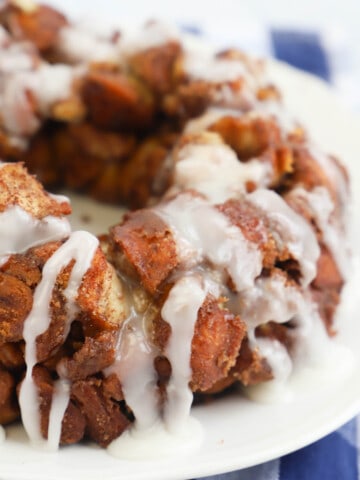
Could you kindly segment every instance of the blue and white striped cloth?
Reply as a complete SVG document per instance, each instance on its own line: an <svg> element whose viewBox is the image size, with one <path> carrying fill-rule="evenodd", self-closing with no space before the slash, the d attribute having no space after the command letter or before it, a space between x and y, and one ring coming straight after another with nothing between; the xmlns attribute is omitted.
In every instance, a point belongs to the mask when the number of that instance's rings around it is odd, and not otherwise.
<svg viewBox="0 0 360 480"><path fill-rule="evenodd" d="M351 69L351 62L347 60L349 52L335 41L328 40L337 37L329 35L325 36L313 31L305 30L272 29L261 33L262 38L239 28L236 44L248 51L252 51L258 55L273 56L296 67L316 75L333 85L354 110L360 110L360 78L356 82L356 78ZM339 429L320 440L304 448L278 459L273 460L257 466L234 472L208 477L203 480L360 480L360 417L352 420ZM220 44L235 45L230 39L218 38ZM194 27L185 27L193 33L207 34Z"/></svg>
<svg viewBox="0 0 360 480"><path fill-rule="evenodd" d="M338 430L332 433L320 440L306 447L278 459L273 460L257 466L233 472L204 478L203 480L357 480L360 478L359 473L359 454L358 450L360 425L358 419L353 419Z"/></svg>

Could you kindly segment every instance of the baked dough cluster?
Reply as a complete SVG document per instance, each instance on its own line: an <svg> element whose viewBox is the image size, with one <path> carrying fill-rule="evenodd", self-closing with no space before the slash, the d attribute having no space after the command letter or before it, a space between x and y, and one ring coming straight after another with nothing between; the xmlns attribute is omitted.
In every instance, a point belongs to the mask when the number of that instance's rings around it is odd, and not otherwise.
<svg viewBox="0 0 360 480"><path fill-rule="evenodd" d="M309 360L326 338L335 335L334 317L348 269L347 254L344 245L346 210L349 202L347 173L338 160L322 151L283 105L279 90L267 79L265 65L234 49L217 53L196 45L167 26L152 21L134 32L117 28L97 29L93 25L75 24L53 8L15 0L2 7L0 18L0 151L3 161L0 171L0 425L21 419L32 442L46 441L51 446L74 443L88 437L105 447L129 428L146 429L160 420L174 433L189 414L194 392L200 398L218 393L237 383L248 386L269 382L285 382L293 370ZM131 209L120 223L98 238L87 232L73 232L66 217L72 210L67 198L47 193L41 183L48 188L67 187L105 201L127 205Z"/></svg>

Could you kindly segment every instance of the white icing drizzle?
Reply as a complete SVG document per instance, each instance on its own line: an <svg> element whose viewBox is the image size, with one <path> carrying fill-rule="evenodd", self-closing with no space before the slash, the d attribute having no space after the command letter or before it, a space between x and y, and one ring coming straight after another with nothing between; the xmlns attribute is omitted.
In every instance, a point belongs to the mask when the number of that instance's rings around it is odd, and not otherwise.
<svg viewBox="0 0 360 480"><path fill-rule="evenodd" d="M326 174L333 185L337 193L342 204L346 207L349 201L349 191L345 176L343 172L336 162L317 145L313 142L307 144L307 149L312 157L320 166Z"/></svg>
<svg viewBox="0 0 360 480"><path fill-rule="evenodd" d="M325 352L316 359L310 360L304 357L303 361L295 362L294 369L286 382L281 382L276 380L272 380L253 386L244 388L244 393L251 399L261 403L274 403L281 404L288 403L302 396L305 400L306 396L332 383L334 378L346 379L351 373L356 364L354 355L350 349L339 344L334 340L329 338L326 334L320 332L321 340L314 344L314 350L320 346L325 348ZM313 335L317 333L315 328Z"/></svg>
<svg viewBox="0 0 360 480"><path fill-rule="evenodd" d="M292 369L295 374L297 370L306 366L315 366L324 362L328 351L331 350L331 340L326 332L325 326L318 312L317 304L313 302L309 290L304 290L300 304L299 302L298 310L292 319L293 328L288 334L293 337L294 342L290 352L293 365ZM270 358L270 365L273 360Z"/></svg>
<svg viewBox="0 0 360 480"><path fill-rule="evenodd" d="M333 257L340 272L344 279L347 278L351 269L347 242L344 234L344 230L341 226L339 221L335 218L334 213L335 206L333 201L330 196L329 191L324 187L319 186L314 188L312 191L308 191L301 187L297 187L290 192L289 197L293 196L305 201L312 213L315 221L323 236L323 240Z"/></svg>
<svg viewBox="0 0 360 480"><path fill-rule="evenodd" d="M314 232L310 226L303 217L298 214L287 205L283 198L274 192L269 190L259 189L248 195L247 199L265 212L271 223L272 230L275 240L287 247L292 256L297 260L300 266L302 275L302 285L307 286L315 278L317 262L320 252L319 246Z"/></svg>
<svg viewBox="0 0 360 480"><path fill-rule="evenodd" d="M295 287L286 285L286 277L279 274L274 274L269 277L260 277L255 280L254 287L236 295L230 296L229 309L235 312L247 323L247 333L250 345L253 350L257 349L261 355L267 360L272 370L274 377L277 382L282 383L287 380L292 370L292 362L287 351L283 345L276 340L256 337L255 332L256 327L272 321L279 323L284 323L292 319L302 307L304 302L303 297L303 293Z"/></svg>
<svg viewBox="0 0 360 480"><path fill-rule="evenodd" d="M83 63L104 60L117 62L119 56L117 47L109 39L105 39L101 36L93 34L95 33L85 25L77 24L63 27L60 31L57 46L59 52L65 56L70 61L74 63Z"/></svg>
<svg viewBox="0 0 360 480"><path fill-rule="evenodd" d="M312 301L310 291L286 284L286 277L274 273L271 277L258 278L255 282L255 287L230 298L230 309L239 314L247 324L248 328L247 332L251 348L258 351L261 356L265 358L271 368L274 379L263 384L248 388L246 392L250 397L260 401L268 401L274 399L287 400L288 396L285 386L297 373L299 369L305 366L312 368L324 362L328 351L331 351L332 343L327 334L317 309L317 305ZM288 331L288 335L294 340L290 351L276 339L255 336L255 327L266 324L271 321L282 323L291 321L292 329Z"/></svg>
<svg viewBox="0 0 360 480"><path fill-rule="evenodd" d="M35 90L36 83L35 78L30 72L20 72L22 73L10 75L6 78L1 86L0 104L0 108L2 116L2 121L6 130L15 135L20 136L33 134L40 126L40 122L35 113L27 92Z"/></svg>
<svg viewBox="0 0 360 480"><path fill-rule="evenodd" d="M116 373L121 382L123 392L127 403L135 414L135 422L132 428L110 444L109 450L112 455L122 458L152 458L163 455L163 447L170 454L175 453L175 448L183 449L182 442L186 440L194 448L201 444L202 430L198 423L189 417L193 396L189 386L192 374L191 367L191 348L195 325L199 310L205 299L207 291L211 290L211 284L204 282L200 276L186 276L179 279L171 290L162 308L161 314L171 327L172 332L165 353L172 366L172 373L167 389L167 400L163 413L160 409L157 382L157 374L154 367L154 359L159 353L149 342L146 337L146 315L138 315L133 311L121 331L116 359L113 365L106 370L105 374ZM161 449L148 447L149 436L159 443L165 442Z"/></svg>
<svg viewBox="0 0 360 480"><path fill-rule="evenodd" d="M148 49L162 46L167 44L170 42L176 42L180 41L180 37L178 29L174 26L160 21L153 21L147 23L141 28L134 31L128 30L122 30L122 35L119 42L119 50L121 54L129 56Z"/></svg>
<svg viewBox="0 0 360 480"><path fill-rule="evenodd" d="M5 77L1 86L0 106L2 114L2 120L6 129L10 132L16 135L31 135L40 127L40 121L37 114L48 115L52 106L57 102L67 98L71 95L73 79L77 73L72 67L65 65L50 65L42 64L38 69L30 71L18 72L12 74ZM36 103L35 108L29 98L29 93L31 94Z"/></svg>
<svg viewBox="0 0 360 480"><path fill-rule="evenodd" d="M288 378L294 366L314 358L326 350L329 342L319 315L307 292L288 286L282 276L259 277L262 269L262 254L214 205L246 194L246 181L254 182L257 187L267 187L271 174L271 165L255 159L245 163L239 162L234 151L224 144L194 144L185 146L179 151L174 173L174 187L169 193L192 189L204 195L206 199L184 193L153 209L169 226L175 239L180 260L192 272L177 279L160 312L172 331L165 353L172 366L172 374L167 389L167 401L164 412L160 411L154 360L158 352L148 339L145 315L132 310L120 333L116 361L105 373L116 373L120 379L124 395L136 418L134 427L112 443L108 450L114 455L129 458L143 458L149 455L148 442L155 443L154 451L159 452L160 448L153 440L159 438L175 449L174 433L191 445L194 439L187 429L192 398L189 383L191 379L191 345L198 312L208 293L216 290L208 273L201 270L203 262L211 262L211 268L222 269L220 276L230 275L238 293L232 296L228 305L247 322L250 345L258 350L269 363L276 381L282 383ZM38 393L32 377L33 369L37 362L36 339L49 328L51 320L51 299L57 276L74 258L74 263L65 292L67 319L65 336L78 312L76 300L82 280L90 266L98 245L97 239L86 232L71 232L67 220L51 216L36 220L16 205L0 213L0 231L7 231L6 238L0 238L0 267L10 254L25 251L32 246L71 236L45 264L42 279L35 291L32 309L24 324L26 375L20 391L19 400L24 425L32 442L42 443ZM48 115L53 103L70 96L75 73L73 68L65 65L42 65L34 71L34 60L22 44L10 44L0 52L0 69L3 75L0 102L4 125L16 141L35 132L40 124L37 114ZM244 61L217 58L212 54L185 48L183 68L190 78L221 84L212 99L213 103L242 108L244 97L257 108L247 114L249 118L273 116L283 131L289 132L298 125L277 101L256 102L254 92L260 81ZM178 33L157 21L147 25L138 33L124 32L119 41L112 38L113 31L105 33L84 24L63 27L59 36L58 49L70 61L83 63L100 60L121 63L126 56L179 39ZM319 248L311 227L274 192L261 189L245 197L265 212L270 219L276 241L288 249L301 266L303 288L315 277ZM302 196L310 206L327 245L342 272L346 270L338 227L332 220L333 206L328 191L319 187L310 192L297 188L291 194ZM69 402L70 384L61 378L55 384L49 420L47 447L52 449L58 448L63 417ZM255 328L272 320L281 323L293 320L296 345L290 356L280 341L255 337ZM332 160L310 144L309 151L328 174L334 185L340 183L340 195L345 203L347 188L342 172ZM199 133L224 115L241 116L243 112L232 109L211 108L202 116L189 122L184 133ZM237 91L225 83L243 79L244 85ZM5 46L9 36L0 27L0 42ZM28 96L29 91L37 103L35 112ZM66 197L54 197L59 202L66 201Z"/></svg>
<svg viewBox="0 0 360 480"><path fill-rule="evenodd" d="M71 232L71 228L67 219L62 217L47 216L42 219L37 219L17 205L8 207L5 211L0 213L0 232L6 232L6 235L1 235L0 242L0 266L5 263L11 254L24 252L30 248L50 241L60 240L68 236Z"/></svg>
<svg viewBox="0 0 360 480"><path fill-rule="evenodd" d="M31 44L25 43L12 43L5 47L7 48L2 47L0 50L0 68L1 74L18 73L16 72L31 70L34 66L35 62L32 54L34 54L34 49Z"/></svg>
<svg viewBox="0 0 360 480"><path fill-rule="evenodd" d="M273 118L283 132L288 133L293 131L299 125L294 118L279 101L273 100L269 100L265 101L256 101L251 110L245 111L235 108L237 106L234 102L230 102L231 108L217 107L210 107L201 115L189 121L184 128L184 134L192 134L201 133L222 118L225 117L241 118L245 121L252 121L256 118L268 119Z"/></svg>
<svg viewBox="0 0 360 480"><path fill-rule="evenodd" d="M293 337L294 341L291 352L294 365L294 370L300 369L306 366L312 367L323 363L331 349L332 341L326 331L324 323L319 314L317 304L313 302L310 292L306 290L303 296L303 302L292 321L293 329L288 333Z"/></svg>
<svg viewBox="0 0 360 480"><path fill-rule="evenodd" d="M120 380L125 399L135 416L135 422L129 433L125 435L129 442L134 442L138 438L141 445L143 436L147 437L149 431L156 430L157 434L166 435L187 435L185 430L189 426L188 418L192 401L192 394L188 386L192 374L190 364L191 346L197 314L208 292L212 287L210 282L204 283L200 277L186 277L179 279L170 292L168 297L163 306L161 314L171 327L172 331L165 353L172 365L172 375L167 390L167 401L164 412L161 411L159 394L157 384L158 376L154 366L154 360L160 353L148 338L146 325L147 321L146 314L139 314L132 308L131 314L121 330L118 342L116 358L113 364L105 370L106 376L115 373ZM123 454L119 448L127 441L119 439L112 443L110 450L117 456Z"/></svg>
<svg viewBox="0 0 360 480"><path fill-rule="evenodd" d="M213 124L222 118L228 116L237 118L242 117L246 114L234 108L209 107L203 114L198 117L192 119L187 122L184 129L184 134L193 134L200 133L209 128Z"/></svg>
<svg viewBox="0 0 360 480"><path fill-rule="evenodd" d="M70 396L70 384L66 380L58 379L54 384L54 391L51 406L49 417L48 437L47 442L50 450L57 450L60 442L62 425L62 421L69 402Z"/></svg>
<svg viewBox="0 0 360 480"><path fill-rule="evenodd" d="M172 332L165 353L172 366L172 374L167 389L167 399L162 418L158 403L157 376L154 366L154 359L159 353L148 343L146 329L146 315L139 315L133 311L120 333L117 357L113 365L107 369L106 374L116 373L121 382L126 401L134 413L136 421L128 439L149 428L154 428L161 419L169 432L176 434L186 427L192 401L192 394L189 388L191 377L191 348L198 312L205 299L208 292L219 295L219 287L214 279L203 270L198 273L194 272L190 275L180 276L171 290L161 312L163 318L171 327ZM252 286L255 277L259 275L262 265L261 253L243 237L240 229L231 225L227 218L213 207L206 200L184 193L171 201L155 208L154 211L164 219L172 230L178 247L178 255L190 269L206 259L229 273L239 291ZM119 440L116 445L123 445L123 441Z"/></svg>
<svg viewBox="0 0 360 480"><path fill-rule="evenodd" d="M200 278L193 276L185 276L180 279L171 290L165 303L161 311L162 318L171 326L171 335L166 348L165 353L171 364L172 371L170 380L167 386L167 401L165 408L164 416L166 425L171 432L176 433L182 430L190 413L193 395L189 387L189 383L192 377L191 362L191 349L195 326L198 316L198 312L204 301L207 293L201 282Z"/></svg>
<svg viewBox="0 0 360 480"><path fill-rule="evenodd" d="M254 108L248 114L250 118L266 118L273 117L283 132L284 133L288 133L294 131L299 125L293 115L286 109L282 103L277 100L271 99L273 100L262 101L258 101L254 104Z"/></svg>
<svg viewBox="0 0 360 480"><path fill-rule="evenodd" d="M118 18L113 18L111 19L100 16L94 18L90 11L89 14L77 19L76 23L72 23L72 27L86 33L86 34L91 35L95 38L105 42L111 43L115 43L114 36L124 32L120 32L121 26L118 21Z"/></svg>
<svg viewBox="0 0 360 480"><path fill-rule="evenodd" d="M288 380L293 369L293 363L285 346L277 340L264 337L256 337L255 346L260 352L262 357L266 359L271 369L275 381L279 384L284 384Z"/></svg>
<svg viewBox="0 0 360 480"><path fill-rule="evenodd" d="M77 63L85 63L93 61L108 61L121 64L126 57L151 48L158 47L173 42L178 42L180 38L178 29L174 26L158 21L154 22L150 22L139 28L131 29L118 26L104 28L99 22L91 22L84 20L70 26L63 27L60 32L57 47L60 53L64 55L70 62ZM119 38L115 37L121 32Z"/></svg>
<svg viewBox="0 0 360 480"><path fill-rule="evenodd" d="M119 337L116 358L113 364L104 372L108 375L114 372L119 378L126 401L132 410L136 419L134 429L141 431L148 429L159 419L160 414L158 402L159 402L157 388L157 374L154 366L154 362L157 352L147 339L146 330L146 315L137 314L133 308L129 318L122 328Z"/></svg>
<svg viewBox="0 0 360 480"><path fill-rule="evenodd" d="M205 259L211 262L215 266L224 269L231 277L238 291L248 288L253 286L254 280L260 273L262 268L262 256L260 251L244 237L240 229L230 223L226 216L220 212L204 199L195 197L185 192L169 202L158 206L154 210L168 225L172 232L177 245L179 259L188 267L194 266Z"/></svg>
<svg viewBox="0 0 360 480"><path fill-rule="evenodd" d="M67 65L49 65L43 64L37 70L32 73L36 80L37 85L34 89L34 94L38 102L38 107L41 113L45 115L49 114L49 108L58 101L68 98L71 94L72 88L72 84L76 71L71 67Z"/></svg>
<svg viewBox="0 0 360 480"><path fill-rule="evenodd" d="M204 80L213 83L219 83L228 82L240 79L244 79L248 85L255 86L255 77L249 74L249 72L244 63L239 60L233 60L221 58L217 58L212 52L206 52L202 50L193 49L186 49L184 57L184 62L183 66L184 70L191 78L195 79Z"/></svg>
<svg viewBox="0 0 360 480"><path fill-rule="evenodd" d="M349 374L354 365L354 359L351 351L347 348L335 343L327 334L323 322L318 314L316 305L312 303L309 293L305 292L302 305L293 320L294 329L289 332L294 341L291 351L287 352L283 346L277 341L264 338L255 338L261 354L265 357L272 369L275 379L244 389L247 396L254 400L264 403L271 403L275 401L279 403L288 402L299 395L309 393L314 389L318 389L320 385L325 385L332 381L334 377L341 378Z"/></svg>
<svg viewBox="0 0 360 480"><path fill-rule="evenodd" d="M58 275L71 261L75 260L67 286L63 293L66 300L67 323L70 324L77 312L77 306L76 302L78 291L84 276L90 267L94 255L98 246L98 239L87 232L80 231L71 233L69 238L50 258L44 266L41 281L35 289L32 309L24 323L23 336L25 343L25 351L26 375L22 383L19 396L19 401L23 423L32 443L43 443L40 428L39 399L36 386L32 376L33 369L37 362L36 345L36 339L49 328L51 320L51 312L50 305L53 291ZM63 396L63 387L55 390L53 402L63 405L63 401L56 398L57 393ZM50 423L49 428L54 438L59 427ZM54 413L50 420L58 422L62 420Z"/></svg>
<svg viewBox="0 0 360 480"><path fill-rule="evenodd" d="M271 177L272 166L268 163L262 162L255 158L247 162L243 162L239 161L234 151L226 145L220 143L218 144L211 143L207 144L189 144L184 146L178 153L178 160L175 166L173 180L174 186L169 192L178 191L182 191L188 189L193 189L205 195L214 204L224 202L231 198L238 198L246 192L246 183L250 181L259 187L263 187L267 185ZM219 138L215 133L213 138Z"/></svg>
<svg viewBox="0 0 360 480"><path fill-rule="evenodd" d="M239 81L233 85L226 83L217 84L215 88L211 92L211 97L213 105L223 108L235 108L240 110L238 111L248 111L256 102L256 97L253 88L245 82Z"/></svg>
<svg viewBox="0 0 360 480"><path fill-rule="evenodd" d="M266 277L260 277L255 280L254 287L236 296L236 298L231 300L230 307L246 321L250 333L254 331L257 326L268 323L270 321L275 321L278 323L284 323L290 320L296 314L303 303L303 297L301 292L296 288L286 284L286 277L282 275L274 274L272 276Z"/></svg>

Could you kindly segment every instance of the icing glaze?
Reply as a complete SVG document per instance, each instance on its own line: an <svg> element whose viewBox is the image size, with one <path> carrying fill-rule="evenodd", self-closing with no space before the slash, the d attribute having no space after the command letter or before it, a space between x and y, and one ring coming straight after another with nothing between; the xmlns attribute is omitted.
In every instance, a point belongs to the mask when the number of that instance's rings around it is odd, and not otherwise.
<svg viewBox="0 0 360 480"><path fill-rule="evenodd" d="M74 78L77 73L74 69L66 65L50 65L42 64L37 69L21 72L17 72L5 78L1 87L0 106L2 114L2 120L5 127L8 131L16 135L30 135L37 131L41 123L36 113L48 115L52 106L59 101L65 99L71 95L72 83Z"/></svg>
<svg viewBox="0 0 360 480"><path fill-rule="evenodd" d="M20 253L24 252L30 248L50 241L60 240L68 236L71 232L71 228L67 219L62 217L47 216L42 219L37 219L33 217L19 206L15 205L9 207L4 211L0 213L0 231L5 232L6 230L6 235L2 235L0 239L0 265L6 262L9 256L14 253Z"/></svg>
<svg viewBox="0 0 360 480"><path fill-rule="evenodd" d="M32 46L26 43L14 43L7 45L0 50L0 67L1 75L13 73L30 70L35 66L34 51ZM0 34L0 43L4 43L4 39L1 38L1 32Z"/></svg>
<svg viewBox="0 0 360 480"><path fill-rule="evenodd" d="M260 277L256 279L253 288L247 290L238 295L230 300L231 309L240 315L245 320L251 333L258 326L273 321L280 323L284 323L290 320L296 314L303 302L303 297L301 291L295 287L287 284L287 276L274 274L272 276L266 277Z"/></svg>
<svg viewBox="0 0 360 480"><path fill-rule="evenodd" d="M171 334L164 353L172 365L172 374L166 390L167 398L164 408L160 406L154 360L160 352L152 343L148 332L147 313L136 311L130 294L128 316L119 335L116 359L104 374L117 373L126 401L136 417L135 425L108 448L111 453L124 458L151 457L164 450L178 453L179 441L192 448L201 437L199 426L189 418L192 394L189 388L191 377L191 345L198 312L209 292L217 296L224 293L231 299L227 305L247 322L249 342L268 361L278 385L284 383L298 363L313 362L327 350L329 343L317 311L306 289L315 275L319 249L314 233L304 219L298 215L274 192L262 190L269 184L272 166L255 158L245 163L240 162L232 149L222 143L204 144L185 145L178 150L174 173L174 187L169 195L188 190L196 190L200 196L183 193L153 209L167 224L174 236L181 265L161 312L163 319L171 326ZM0 228L9 234L0 240L0 265L12 254L48 241L69 238L45 264L42 280L35 291L33 307L24 325L26 373L20 392L20 403L24 425L32 442L41 443L38 393L31 373L37 362L36 338L48 329L51 322L50 304L57 277L63 268L75 259L64 295L67 317L64 336L68 333L72 321L78 314L77 293L98 246L97 240L84 232L71 233L68 221L53 217L36 220L15 205L0 214ZM3 73L0 101L4 126L12 135L11 142L21 141L21 136L33 134L41 125L37 114L48 115L53 104L71 95L75 71L73 67L62 65L35 65L30 53L21 44L7 45L8 35L0 29L0 42L7 46L0 53L0 68ZM294 120L277 101L257 102L253 91L262 83L245 62L219 58L187 47L183 59L184 72L193 80L204 80L217 85L212 98L212 104L231 105L240 109L213 108L187 125L184 133L199 133L224 115L274 117L285 134L298 126ZM116 30L102 31L90 25L81 24L64 27L59 34L58 50L71 62L84 62L104 60L120 64L126 56L179 39L177 33L159 23L151 23L135 34L124 31L119 38L112 38ZM302 284L300 288L288 285L282 276L261 277L262 257L260 251L213 205L230 199L243 197L252 202L266 213L270 221L275 240L288 249L301 268ZM310 192L299 189L291 194L302 196L312 209L327 246L337 260L339 269L346 270L345 262L339 251L340 240L333 214L333 205L327 191L320 187ZM70 384L61 378L55 382L49 421L47 447L56 449L60 441L62 420L69 401ZM255 327L269 321L292 322L295 346L289 353L279 341L255 337ZM345 200L346 183L340 170L330 158L310 145L309 150L335 183L341 173L343 183L341 196ZM246 195L246 184L249 180L259 189L250 195ZM244 99L257 110L243 114ZM235 292L220 284L228 284L230 276ZM238 90L229 85L231 81L237 83ZM54 197L60 202L67 200L62 197ZM188 274L184 275L184 268L190 268Z"/></svg>
<svg viewBox="0 0 360 480"><path fill-rule="evenodd" d="M250 76L246 66L239 60L233 60L218 58L211 52L198 51L195 47L193 49L185 51L184 60L184 70L190 77L215 83L229 82L240 79L244 79L250 85L254 86L254 77Z"/></svg>
<svg viewBox="0 0 360 480"><path fill-rule="evenodd" d="M206 297L207 289L200 277L185 276L179 279L171 290L162 308L161 314L171 327L171 335L164 353L172 365L172 374L166 389L167 398L163 412L160 407L157 383L157 374L154 367L154 359L159 353L148 338L145 325L147 319L133 311L120 333L116 359L113 365L106 370L106 374L116 373L121 382L125 399L135 415L135 422L132 428L109 446L110 453L121 458L144 458L155 456L157 449L146 448L146 453L142 452L150 435L154 434L159 441L169 441L169 446L164 448L169 451L178 446L181 441L197 433L192 442L198 445L202 427L189 418L193 395L189 387L192 373L190 364L192 339L199 309ZM131 453L131 445L138 445L135 452Z"/></svg>
<svg viewBox="0 0 360 480"><path fill-rule="evenodd" d="M232 108L209 107L203 114L199 116L189 120L184 128L184 133L187 134L189 133L194 134L201 133L223 117L229 116L237 118L246 115L242 112L239 112L239 110Z"/></svg>
<svg viewBox="0 0 360 480"><path fill-rule="evenodd" d="M317 144L312 141L307 144L307 148L310 154L313 158L318 163L334 186L338 194L343 207L349 204L349 191L346 179L343 171L330 155L326 154Z"/></svg>
<svg viewBox="0 0 360 480"><path fill-rule="evenodd" d="M60 30L58 44L59 52L67 58L70 62L77 63L85 63L98 60L105 60L117 62L118 58L118 51L116 45L98 35L95 34L88 26L79 24L64 27Z"/></svg>
<svg viewBox="0 0 360 480"><path fill-rule="evenodd" d="M78 290L84 276L91 265L92 259L98 246L98 240L92 235L86 232L79 231L72 233L67 241L60 246L44 265L41 281L35 289L32 309L24 322L23 335L25 343L25 351L24 356L27 369L25 377L21 385L19 397L19 402L23 424L32 443L37 444L43 443L40 427L39 400L36 386L33 379L33 369L37 362L36 339L49 328L51 320L51 312L50 305L53 291L58 275L74 258L75 262L71 271L67 286L62 294L66 300L67 324L66 330L69 330L71 321L75 318L77 311L76 299ZM65 407L62 398L64 394L64 385L60 384L58 389L56 385L53 400L55 413ZM49 428L52 435L51 441L54 442L61 427L50 424ZM63 419L54 413L51 419L59 423Z"/></svg>
<svg viewBox="0 0 360 480"><path fill-rule="evenodd" d="M157 374L154 367L154 360L158 350L152 345L147 336L146 325L146 316L139 314L132 308L130 316L123 326L120 333L115 361L106 371L107 375L114 373L118 376L122 386L122 390L127 403L132 410L136 419L135 424L133 428L137 430L145 430L151 427L160 417L158 392L157 389Z"/></svg>
<svg viewBox="0 0 360 480"><path fill-rule="evenodd" d="M276 193L269 190L259 189L248 195L247 199L256 205L265 212L271 223L272 228L272 232L276 240L288 248L290 252L300 265L302 276L302 284L305 286L309 285L316 275L316 270L317 262L320 252L319 246L314 232L306 220L289 207L283 199Z"/></svg>
<svg viewBox="0 0 360 480"><path fill-rule="evenodd" d="M271 177L272 166L268 163L262 162L255 158L245 163L239 161L234 151L226 145L220 143L216 144L211 143L209 144L189 144L183 147L178 153L178 160L175 165L173 180L175 185L170 191L192 189L205 195L214 204L224 202L231 198L238 198L246 192L246 184L250 181L259 187L263 187L267 185ZM211 134L215 138L219 137L215 134Z"/></svg>
<svg viewBox="0 0 360 480"><path fill-rule="evenodd" d="M172 288L165 303L162 308L161 312L162 318L171 326L171 335L165 350L165 354L169 361L172 367L172 373L168 384L166 388L167 398L164 415L165 424L170 432L176 433L182 430L186 424L186 420L190 414L190 410L193 398L189 385L192 376L191 363L191 349L195 326L198 316L198 312L204 301L207 293L201 282L200 278L192 276L186 276L181 278Z"/></svg>
<svg viewBox="0 0 360 480"><path fill-rule="evenodd" d="M170 42L179 42L179 31L175 26L159 21L152 21L147 23L143 26L134 30L124 30L122 36L119 41L119 51L121 55L129 56L133 55L141 51L162 46Z"/></svg>
<svg viewBox="0 0 360 480"><path fill-rule="evenodd" d="M249 117L261 117L266 118L273 117L276 121L282 131L283 135L288 133L294 130L298 127L298 123L295 119L293 115L285 108L283 104L278 101L274 100L268 100L266 101L258 102L254 105L254 109L249 112Z"/></svg>
<svg viewBox="0 0 360 480"><path fill-rule="evenodd" d="M177 244L179 258L188 268L200 263L205 259L209 261L216 267L225 270L231 277L238 291L251 287L256 277L260 274L262 267L262 255L256 247L245 239L240 229L235 226L231 225L227 217L202 198L195 197L190 194L181 194L171 201L155 208L156 213L167 223L172 232Z"/></svg>
<svg viewBox="0 0 360 480"><path fill-rule="evenodd" d="M67 407L69 402L70 394L70 384L65 380L59 379L54 384L54 391L51 406L49 417L48 436L47 441L49 450L57 450L60 442L61 434L62 421Z"/></svg>
<svg viewBox="0 0 360 480"><path fill-rule="evenodd" d="M291 191L290 196L294 196L301 199L306 202L312 213L315 221L323 236L323 241L331 253L342 276L346 279L351 269L350 261L349 250L344 234L344 228L340 223L334 212L335 207L328 190L324 187L316 187L312 190L308 191L301 187L297 187Z"/></svg>

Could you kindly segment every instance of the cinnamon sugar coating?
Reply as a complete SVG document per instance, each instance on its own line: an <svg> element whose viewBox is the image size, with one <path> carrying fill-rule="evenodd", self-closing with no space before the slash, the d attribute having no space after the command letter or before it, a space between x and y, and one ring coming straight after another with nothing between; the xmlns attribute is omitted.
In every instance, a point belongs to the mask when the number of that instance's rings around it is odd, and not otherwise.
<svg viewBox="0 0 360 480"><path fill-rule="evenodd" d="M337 159L316 149L303 126L285 113L279 90L265 77L263 64L236 50L206 54L193 51L184 41L159 29L156 36L131 41L122 30L97 35L70 23L61 13L42 5L28 11L15 3L1 10L0 23L4 30L0 48L4 56L18 49L23 63L15 72L1 71L0 96L8 107L0 111L0 153L8 163L0 164L0 216L16 206L42 227L50 219L63 220L72 210L66 199L48 194L42 185L73 188L100 200L140 209L128 212L120 223L103 235L76 290L73 308L69 308L68 292L76 265L76 255L70 256L56 276L49 300L49 326L35 339L36 363L32 375L39 401L41 435L47 439L53 402L59 379L69 385L69 398L61 424L60 444L72 444L88 438L105 447L137 420L128 398L129 383L117 364L123 362L129 370L140 362L139 384L150 369L157 405L162 416L169 396L167 389L174 374L174 361L190 364L187 385L192 392L212 396L239 382L245 387L276 379L276 367L262 350L260 340L272 341L290 358L298 340L296 334L305 306L311 304L330 337L335 334L334 317L345 279L344 268L337 251L346 232L344 216L348 201L348 175ZM35 243L22 251L0 252L0 425L19 420L19 394L26 372L24 331L27 319L34 308L34 294L45 277L44 267L68 241L69 232L62 237ZM189 341L189 358L170 361L173 330L164 312L171 301L179 311L197 305ZM171 298L181 280L190 278L203 296L198 306L188 291L188 298ZM250 193L270 191L276 201L267 208L256 203ZM313 262L314 275L304 284L305 261ZM76 33L83 48L69 47L65 38ZM137 355L128 365L132 345L142 337ZM150 353L146 371L141 371L141 353ZM12 74L17 95L16 103L11 95ZM183 199L184 211L176 211L177 199ZM250 285L241 283L253 268ZM190 314L183 313L184 331ZM182 220L178 222L171 217L173 210ZM193 213L200 225L189 222ZM313 251L310 259L305 247Z"/></svg>

